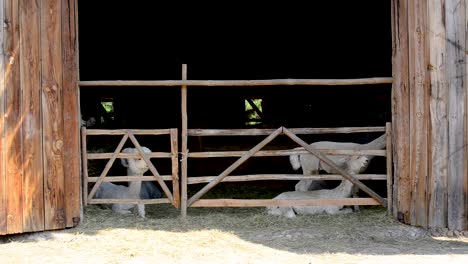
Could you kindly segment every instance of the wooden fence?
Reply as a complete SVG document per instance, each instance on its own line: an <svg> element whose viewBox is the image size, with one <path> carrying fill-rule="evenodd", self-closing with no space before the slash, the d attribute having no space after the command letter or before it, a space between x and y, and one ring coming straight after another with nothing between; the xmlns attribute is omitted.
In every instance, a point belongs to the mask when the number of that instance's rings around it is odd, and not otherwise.
<svg viewBox="0 0 468 264"><path fill-rule="evenodd" d="M392 165L391 124L387 122L386 127L340 128L303 128L289 129L282 127L275 130L269 129L239 129L223 130L201 129L188 129L188 136L257 136L266 135L267 137L250 150L246 151L187 152L182 159L182 167L187 167L187 158L240 157L236 161L217 176L206 176L188 177L187 173L182 173L182 215L186 214L187 207L255 207L279 205L285 206L296 205L300 206L325 205L382 205L387 208L390 214L392 205ZM313 200L282 200L260 199L201 199L201 197L218 184L222 182L242 182L264 180L300 180L304 179L323 180L339 180L344 178L348 179L372 198L321 199ZM243 175L229 176L233 171L250 158L255 157L278 156L288 156L294 154L307 154L312 153L320 160L339 172L339 174L319 175L271 174ZM364 132L385 132L387 139L385 150L378 149L360 150L318 150L310 147L308 143L299 138L296 134L348 133L361 133ZM361 155L384 156L387 161L387 174L367 174L351 175L340 168L325 155ZM305 149L302 150L260 150L279 135L285 135ZM363 184L360 180L386 180L388 197L385 199ZM188 184L208 183L191 197L187 197Z"/></svg>
<svg viewBox="0 0 468 264"><path fill-rule="evenodd" d="M172 203L177 209L180 205L180 195L178 169L178 152L177 129L141 130L133 130L125 129L115 130L93 129L87 129L83 126L82 130L83 180L83 199L84 205L91 204L123 203L132 204L151 204ZM127 182L132 180L151 181L156 180L159 184L167 198L153 199L99 199L93 198L102 182ZM143 158L148 165L152 176L116 176L106 177L116 158L139 158ZM88 153L87 146L87 137L98 135L122 135L122 138L113 153ZM170 135L170 140L171 152L158 152L144 153L135 135L148 135L153 136L166 135ZM170 158L172 166L172 175L161 175L149 159L151 158ZM92 177L88 176L88 160L94 160L97 159L109 159L99 177ZM121 153L122 148L129 138L130 140L139 151L139 154L127 153ZM164 181L172 181L172 193L164 182ZM88 193L88 185L91 181L95 183Z"/></svg>

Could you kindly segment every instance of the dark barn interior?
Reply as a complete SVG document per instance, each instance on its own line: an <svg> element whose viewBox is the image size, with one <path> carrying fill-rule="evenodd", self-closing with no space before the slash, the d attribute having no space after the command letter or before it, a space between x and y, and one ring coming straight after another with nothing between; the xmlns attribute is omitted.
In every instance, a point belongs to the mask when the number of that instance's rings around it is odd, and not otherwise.
<svg viewBox="0 0 468 264"><path fill-rule="evenodd" d="M185 7L169 8L150 1L131 4L115 1L79 1L79 73L81 81L98 80L181 80L181 64L188 64L188 80L249 80L294 78L299 79L334 79L384 77L392 77L391 54L391 22L390 1L315 1L304 6L288 5L256 7L245 5L233 6ZM337 86L276 86L254 87L188 87L188 128L230 129L235 128L256 128L345 127L382 126L391 121L391 84L379 85ZM144 129L181 128L181 100L179 87L81 87L80 93L82 119L96 118L90 128L139 128ZM191 137L188 142L190 151L224 150L249 150L264 137L231 137L197 138ZM232 174L275 173L293 173L287 157L250 159ZM189 176L206 175L218 175L236 159L189 160ZM380 134L310 135L301 137L309 143L320 140L367 142L381 135ZM265 148L284 149L298 147L290 139L280 137ZM371 173L385 173L385 158L375 158L367 171ZM153 150L168 150L168 140L163 142L147 140ZM375 188L385 195L385 182L375 182ZM248 104L249 100L257 105L262 113L255 113ZM288 190L296 182L280 182ZM99 140L87 145L108 143L114 140ZM162 170L170 171L170 164L163 161Z"/></svg>

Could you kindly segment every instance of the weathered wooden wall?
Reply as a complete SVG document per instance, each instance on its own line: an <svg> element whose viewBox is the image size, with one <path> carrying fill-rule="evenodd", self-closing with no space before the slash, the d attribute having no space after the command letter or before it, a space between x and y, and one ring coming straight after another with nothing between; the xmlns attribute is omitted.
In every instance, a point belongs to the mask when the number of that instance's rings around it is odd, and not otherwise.
<svg viewBox="0 0 468 264"><path fill-rule="evenodd" d="M427 227L447 227L455 230L468 229L468 219L467 130L468 121L466 113L467 101L467 0L432 0L428 1L418 0L392 0L393 60L393 72L394 78L392 102L394 141L394 206L394 215L404 223Z"/></svg>
<svg viewBox="0 0 468 264"><path fill-rule="evenodd" d="M0 33L2 45L2 54L0 64L0 126L1 130L0 145L0 234L8 234L65 228L78 224L80 214L79 130L76 47L77 42L75 26L75 0L2 0L0 8L0 21L4 21Z"/></svg>

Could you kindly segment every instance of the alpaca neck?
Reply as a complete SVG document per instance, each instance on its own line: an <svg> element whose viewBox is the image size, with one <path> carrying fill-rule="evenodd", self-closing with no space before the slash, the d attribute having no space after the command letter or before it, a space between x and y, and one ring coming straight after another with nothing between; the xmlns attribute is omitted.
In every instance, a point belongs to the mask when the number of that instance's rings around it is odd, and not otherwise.
<svg viewBox="0 0 468 264"><path fill-rule="evenodd" d="M385 134L381 136L368 143L362 145L362 149L382 149L386 147L386 134Z"/></svg>
<svg viewBox="0 0 468 264"><path fill-rule="evenodd" d="M129 192L132 193L137 194L139 195L140 193L142 181L140 180L133 180L135 181L131 181L128 187L129 187ZM127 175L130 176L143 176L143 173L137 173L128 169L127 171Z"/></svg>

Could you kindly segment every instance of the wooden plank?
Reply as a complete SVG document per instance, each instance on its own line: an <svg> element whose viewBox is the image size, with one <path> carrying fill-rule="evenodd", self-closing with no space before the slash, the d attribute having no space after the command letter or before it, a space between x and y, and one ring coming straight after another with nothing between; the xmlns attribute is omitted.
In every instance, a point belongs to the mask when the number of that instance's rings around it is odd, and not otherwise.
<svg viewBox="0 0 468 264"><path fill-rule="evenodd" d="M102 182L126 182L138 180L145 181L155 181L154 176L109 176L111 177L106 177L102 179ZM167 181L171 181L173 180L173 176L171 175L161 175L162 180ZM99 179L99 177L88 177L86 182L97 182Z"/></svg>
<svg viewBox="0 0 468 264"><path fill-rule="evenodd" d="M188 189L187 182L188 147L188 127L187 104L187 86L182 84L181 89L181 131L181 192L181 218L186 219L188 206L187 201L188 198L187 193ZM182 68L182 79L183 81L187 80L187 65L183 63Z"/></svg>
<svg viewBox="0 0 468 264"><path fill-rule="evenodd" d="M408 59L409 54L408 49L408 0L392 0L392 26L393 30L392 39L393 46L392 67L393 76L394 80L392 88L392 127L393 137L394 171L394 201L394 217L403 222L409 223L410 197L411 192L410 188L409 169L409 147L410 143L409 126L409 92Z"/></svg>
<svg viewBox="0 0 468 264"><path fill-rule="evenodd" d="M447 64L448 96L448 137L449 141L448 150L449 155L448 162L448 183L447 187L448 199L448 228L454 230L463 230L467 224L468 213L465 209L465 204L467 192L464 188L466 180L465 167L465 163L467 158L465 137L461 136L466 134L465 127L465 105L467 84L466 65L467 61L466 38L466 1L446 0L445 12L446 24L446 36L448 41L447 48Z"/></svg>
<svg viewBox="0 0 468 264"><path fill-rule="evenodd" d="M262 199L253 200L233 199L201 199L195 202L190 206L195 207L252 207L275 206L313 206L336 205L381 205L377 201L372 198L345 198L341 199L320 199L298 200L284 200Z"/></svg>
<svg viewBox="0 0 468 264"><path fill-rule="evenodd" d="M45 229L60 229L66 227L65 210L65 188L63 150L64 139L63 112L62 59L61 18L61 4L60 0L45 0L41 2L41 44L42 66L42 102L43 124L44 171L45 217Z"/></svg>
<svg viewBox="0 0 468 264"><path fill-rule="evenodd" d="M275 129L188 129L188 136L256 136L269 135L275 131ZM383 132L385 132L385 127L341 127L337 128L291 128L289 129L292 133L297 134L315 134L356 133Z"/></svg>
<svg viewBox="0 0 468 264"><path fill-rule="evenodd" d="M428 205L427 204L427 178L428 174L427 143L427 133L420 133L427 130L428 108L426 104L428 95L427 91L428 85L427 80L426 41L426 32L424 29L426 24L427 8L424 0L409 1L408 11L409 49L409 65L410 95L410 110L409 114L410 118L410 178L411 188L410 223L416 226L427 226Z"/></svg>
<svg viewBox="0 0 468 264"><path fill-rule="evenodd" d="M335 170L345 178L354 184L373 198L379 202L382 206L386 207L386 201L379 195L369 188L363 184L354 176L345 171L339 167L331 160L327 156L322 154L318 151L308 145L308 144L285 128L283 128L283 133L289 137L295 142L307 150L315 156L321 161L322 161Z"/></svg>
<svg viewBox="0 0 468 264"><path fill-rule="evenodd" d="M115 129L111 130L107 129L88 129L87 132L88 135L124 135L128 133L130 133L134 135L169 135L171 131L170 129Z"/></svg>
<svg viewBox="0 0 468 264"><path fill-rule="evenodd" d="M87 203L92 204L105 204L111 203L132 204L167 204L172 202L170 200L165 198L160 198L162 199L142 199L144 200L136 199L92 199Z"/></svg>
<svg viewBox="0 0 468 264"><path fill-rule="evenodd" d="M448 122L447 118L448 112L448 89L446 71L446 42L445 19L445 1L435 0L428 0L428 12L431 16L428 22L428 39L430 47L429 60L429 66L431 87L430 108L430 137L431 146L430 150L432 163L430 168L429 201L429 220L428 222L430 227L447 227L447 199L448 151Z"/></svg>
<svg viewBox="0 0 468 264"><path fill-rule="evenodd" d="M305 179L314 180L342 180L343 178L341 175L333 174L311 175L293 174L256 174L252 175L248 175L226 176L221 182L241 182L250 181L273 180L301 180ZM360 180L387 180L387 174L356 174L355 177ZM213 180L217 176L198 176L196 177L188 177L188 184L195 184L209 182Z"/></svg>
<svg viewBox="0 0 468 264"><path fill-rule="evenodd" d="M190 198L188 202L189 207L193 202L197 200L216 185L223 180L223 178L227 176L238 167L253 155L278 136L283 130L282 126L274 132L263 140L253 148L247 152L219 175L216 178L206 185L199 191Z"/></svg>
<svg viewBox="0 0 468 264"><path fill-rule="evenodd" d="M387 154L386 150L336 150L316 149L323 154L330 155L363 155L382 156L386 156ZM217 151L213 152L192 152L188 154L188 157L193 158L204 158L227 157L239 157L243 155L246 151ZM288 156L294 154L309 154L309 152L305 150L267 150L263 151L259 151L252 156L255 157L278 156Z"/></svg>
<svg viewBox="0 0 468 264"><path fill-rule="evenodd" d="M465 94L466 92L465 101L465 135L464 133L465 141L465 154L468 156L468 84L467 82L464 83L465 87ZM465 208L465 214L468 215L468 157L464 160L464 173L465 177L464 184ZM465 30L465 50L468 50L468 25ZM468 4L465 0L465 19L467 26L468 24ZM464 230L468 230L468 218L466 221ZM465 69L465 76L468 76L468 66L466 66ZM465 58L465 63L466 61L466 56Z"/></svg>
<svg viewBox="0 0 468 264"><path fill-rule="evenodd" d="M6 192L7 189L6 184L6 169L5 140L5 101L5 97L0 95L0 235L7 234L7 215ZM5 94L5 79L6 63L4 50L5 44L4 39L5 33L4 26L0 26L0 31L0 94L3 95ZM3 0L0 5L0 21L5 21L5 3Z"/></svg>
<svg viewBox="0 0 468 264"><path fill-rule="evenodd" d="M178 165L179 161L178 160L178 139L177 141L178 134L177 129L171 129L171 150L172 156L171 161L172 183L173 194L174 200L174 206L177 208L181 207L180 206L180 187ZM164 180L162 176L160 177Z"/></svg>
<svg viewBox="0 0 468 264"><path fill-rule="evenodd" d="M89 153L88 152L87 157L89 160L100 159L110 159L113 155L113 153ZM153 153L149 153L146 155L150 158L172 158L172 154L167 152L151 152ZM139 154L127 153L119 153L116 158L137 158L141 156Z"/></svg>
<svg viewBox="0 0 468 264"><path fill-rule="evenodd" d="M42 138L41 101L40 92L41 88L40 41L40 12L39 1L20 1L20 35L21 41L20 50L21 54L20 61L21 83L23 94L23 99L22 114L24 118L22 123L23 137L23 162L24 166L23 183L23 232L27 232L40 231L44 230L44 194L43 190L44 182L44 177L42 167Z"/></svg>
<svg viewBox="0 0 468 264"><path fill-rule="evenodd" d="M64 139L64 162L65 192L65 203L66 227L72 227L78 225L81 219L82 212L80 194L81 196L80 165L80 123L81 121L79 107L79 94L77 74L78 73L77 60L77 46L76 23L76 0L62 0L62 29L63 85L63 105Z"/></svg>
<svg viewBox="0 0 468 264"><path fill-rule="evenodd" d="M387 122L386 126L387 128L387 134L386 138L387 142L386 147L387 154L386 159L387 184L387 204L388 202L387 209L388 215L392 215L393 213L393 187L394 189L393 180L393 158L392 151L393 153L392 144L392 138L391 123Z"/></svg>
<svg viewBox="0 0 468 264"><path fill-rule="evenodd" d="M87 131L86 127L82 127L81 130L81 144L82 150L81 148L82 154L82 176L83 180L82 193L82 200L83 206L87 206L88 196L88 163L87 142Z"/></svg>
<svg viewBox="0 0 468 264"><path fill-rule="evenodd" d="M7 190L6 194L7 214L7 233L19 233L23 232L23 210L22 206L23 192L23 173L22 142L22 131L21 122L23 121L21 113L22 109L22 102L20 76L20 51L19 47L20 43L19 28L20 26L18 1L12 1L8 0L4 2L5 4L5 19L6 23L5 48L7 64L5 84L5 102L6 106L5 119L5 141L6 147L5 151L6 163L6 185Z"/></svg>
<svg viewBox="0 0 468 264"><path fill-rule="evenodd" d="M83 87L88 86L183 86L208 87L231 86L245 86L243 87L260 86L287 85L301 85L320 86L324 85L337 86L359 85L380 84L392 84L393 79L389 77L377 77L373 78L345 79L282 79L260 80L191 80L178 80L156 81L82 81L78 84Z"/></svg>

